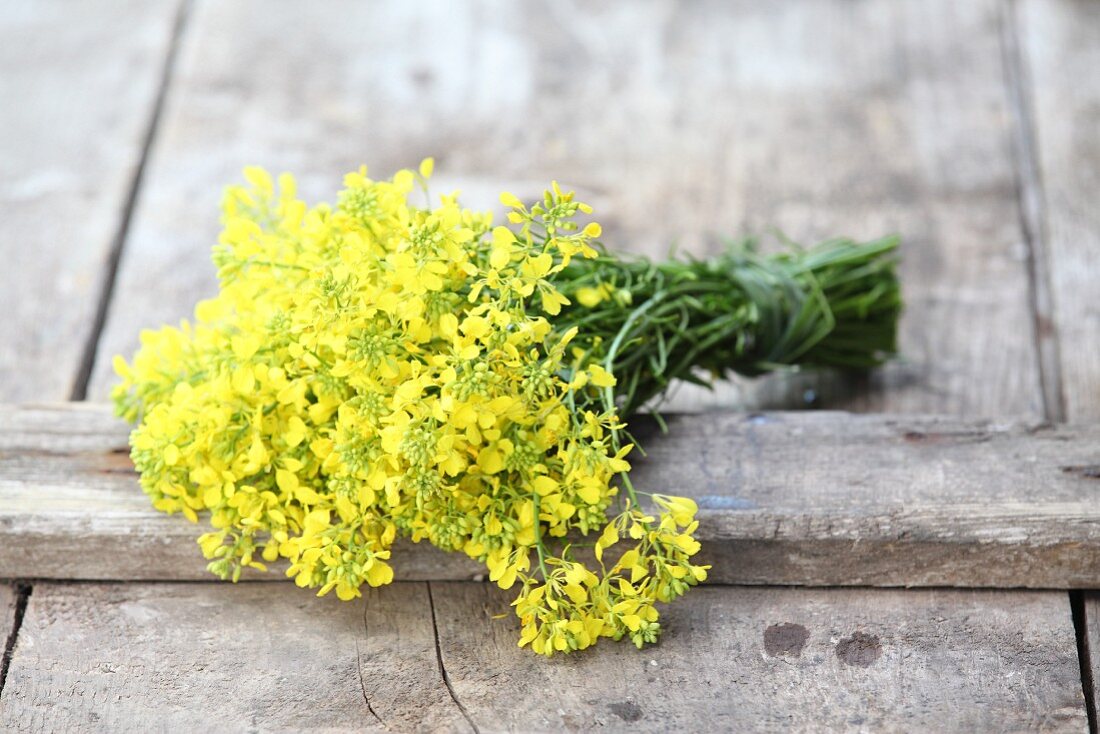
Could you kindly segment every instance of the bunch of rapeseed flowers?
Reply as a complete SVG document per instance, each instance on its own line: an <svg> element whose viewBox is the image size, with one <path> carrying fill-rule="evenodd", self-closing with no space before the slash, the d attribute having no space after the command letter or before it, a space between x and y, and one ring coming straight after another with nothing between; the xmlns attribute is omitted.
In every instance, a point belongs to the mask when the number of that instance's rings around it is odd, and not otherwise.
<svg viewBox="0 0 1100 734"><path fill-rule="evenodd" d="M838 266L834 257L815 270L781 258L766 269L752 254L709 276L706 263L670 263L660 267L613 259L595 243L601 227L572 221L592 210L556 185L529 208L510 194L501 195L511 226L493 226L492 215L461 208L455 196L443 196L437 208L414 207L409 198L432 175L430 158L416 171L401 171L388 181L370 180L364 170L348 175L336 205L310 208L296 198L293 178L247 169L248 186L226 190L223 231L214 252L221 291L195 308L194 323L142 333L142 346L130 364L117 357L116 407L132 423L132 457L156 509L195 520L208 511L213 529L198 539L212 572L227 579L283 557L296 584L347 599L392 580L391 548L398 535L478 558L498 585L522 589L513 605L523 627L519 643L546 655L586 648L602 637L628 637L640 647L659 636L657 602L669 602L706 578L708 566L694 564L697 507L689 498L656 495L644 506L627 479L629 444L621 418L693 366L751 372L820 352L838 317L830 310L786 302L826 298L820 275ZM786 293L769 302L792 313L777 326L752 298L752 283ZM596 533L594 563L576 558L567 536ZM880 295L857 318L896 317ZM693 290L722 276L727 284L714 303ZM893 349L891 341L863 349L862 360L872 362ZM728 304L734 273L744 304ZM677 360L693 349L684 368L668 362L674 350ZM867 263L892 246L865 253Z"/></svg>

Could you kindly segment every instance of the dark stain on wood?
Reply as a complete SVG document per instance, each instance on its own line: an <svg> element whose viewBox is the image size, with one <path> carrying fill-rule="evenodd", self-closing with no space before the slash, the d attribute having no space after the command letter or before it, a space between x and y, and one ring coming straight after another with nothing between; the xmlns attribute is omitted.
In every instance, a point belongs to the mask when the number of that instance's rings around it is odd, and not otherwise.
<svg viewBox="0 0 1100 734"><path fill-rule="evenodd" d="M869 668L881 655L882 650L880 641L877 636L861 632L856 632L851 636L843 639L836 645L836 654L841 661L848 665Z"/></svg>
<svg viewBox="0 0 1100 734"><path fill-rule="evenodd" d="M796 657L800 656L809 638L809 632L804 626L792 623L772 624L764 630L764 647L766 654L773 657L786 656Z"/></svg>
<svg viewBox="0 0 1100 734"><path fill-rule="evenodd" d="M629 701L623 701L614 703L608 705L608 709L614 714L621 719L628 722L635 722L641 719L644 712L637 704Z"/></svg>

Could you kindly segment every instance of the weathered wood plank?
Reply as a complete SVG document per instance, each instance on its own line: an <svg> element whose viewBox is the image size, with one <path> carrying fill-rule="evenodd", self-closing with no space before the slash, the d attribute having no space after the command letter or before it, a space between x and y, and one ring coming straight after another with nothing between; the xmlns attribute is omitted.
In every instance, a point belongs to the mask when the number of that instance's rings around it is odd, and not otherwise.
<svg viewBox="0 0 1100 734"><path fill-rule="evenodd" d="M458 699L481 730L535 731L590 730L602 727L626 731L856 730L865 731L961 731L1082 730L1086 724L1068 597L1059 593L760 589L711 587L695 591L664 611L662 643L640 652L628 645L601 643L596 653L546 662L516 647L515 621L491 619L490 614L507 612L510 595L485 584L432 584L443 660Z"/></svg>
<svg viewBox="0 0 1100 734"><path fill-rule="evenodd" d="M0 697L0 729L7 731L207 731L213 721L221 731L382 730L368 708L359 673L357 646L363 639L363 605L340 604L305 593L290 594L280 585L165 584L73 585L37 584L29 602L4 691Z"/></svg>
<svg viewBox="0 0 1100 734"><path fill-rule="evenodd" d="M1034 122L1039 168L1038 180L1031 183L1039 189L1041 206L1038 236L1044 239L1053 305L1053 322L1045 325L1056 333L1065 413L1070 421L1100 420L1100 304L1096 296L1100 274L1097 254L1100 250L1100 139L1100 75L1100 4L1067 0L1036 2L1028 0L1019 4L1018 29Z"/></svg>
<svg viewBox="0 0 1100 734"><path fill-rule="evenodd" d="M1064 427L927 417L796 412L747 415L717 413L672 418L668 437L638 430L650 457L636 460L632 479L641 490L688 494L700 503L700 533L715 582L757 584L1079 588L1100 586L1100 506L1096 502L1100 426ZM183 519L154 513L138 486L126 453L126 427L100 406L62 405L0 409L0 578L206 579L195 539L201 530ZM473 561L423 545L407 545L395 551L395 568L404 579L468 579L482 571Z"/></svg>
<svg viewBox="0 0 1100 734"><path fill-rule="evenodd" d="M0 123L0 262L0 301L4 315L0 327L0 400L68 400L82 367L86 343L93 338L99 298L145 138L177 12L179 1L112 0L94 5L22 0L5 4L0 26L0 99L4 100Z"/></svg>
<svg viewBox="0 0 1100 734"><path fill-rule="evenodd" d="M907 361L854 392L829 377L700 396L682 392L677 407L757 402L786 404L812 387L826 404L862 409L989 415L1042 413L1027 300L1025 255L1015 198L995 0L968 3L818 0L795 5L712 1L678 13L672 5L589 8L583 24L560 8L533 2L418 5L332 2L312 5L198 2L123 261L95 372L92 395L104 398L111 382L110 356L134 349L139 329L178 320L215 287L207 253L217 234L217 197L245 163L299 172L304 196L331 197L342 173L366 161L381 175L435 153L440 191L461 186L471 204L490 205L501 187L529 196L552 177L576 187L596 205L613 247L658 254L675 239L686 251L703 252L718 247L715 235L776 227L803 241L844 234L865 238L896 230L904 236L904 279L909 307L901 338Z"/></svg>
<svg viewBox="0 0 1100 734"><path fill-rule="evenodd" d="M1100 527L1096 523L1097 468L1095 460L1100 428L912 416L798 412L746 415L717 413L673 418L668 436L639 434L649 458L636 464L635 484L645 490L688 494L699 501L706 553L727 583L1075 588L1100 586Z"/></svg>
<svg viewBox="0 0 1100 734"><path fill-rule="evenodd" d="M515 618L490 616L508 611L509 594L486 584L432 584L430 599L423 584L397 584L374 592L363 602L344 603L273 584L38 584L31 598L0 705L0 728L7 730L120 730L140 725L158 731L192 730L216 720L226 731L303 729L337 731L470 730L458 703L481 732L586 730L601 726L613 731L808 729L973 731L978 730L1081 730L1086 724L1068 599L1061 593L762 589L713 587L697 590L665 611L663 641L644 651L606 641L590 653L546 661L516 647ZM455 698L451 699L435 653L435 641Z"/></svg>
<svg viewBox="0 0 1100 734"><path fill-rule="evenodd" d="M49 407L0 410L0 578L120 579L125 580L210 579L195 541L201 530L181 517L170 517L152 511L147 497L140 491L128 453L128 427L100 405L74 403ZM455 557L439 568L440 553L427 545L406 545L393 565L402 578L469 578L483 571L474 561ZM282 567L274 566L272 574L254 575L264 579L278 578Z"/></svg>

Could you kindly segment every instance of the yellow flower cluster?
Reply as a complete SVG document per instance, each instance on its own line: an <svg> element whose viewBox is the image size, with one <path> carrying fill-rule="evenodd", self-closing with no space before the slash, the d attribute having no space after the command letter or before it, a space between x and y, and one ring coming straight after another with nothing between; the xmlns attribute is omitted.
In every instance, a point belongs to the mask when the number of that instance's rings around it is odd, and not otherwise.
<svg viewBox="0 0 1100 734"><path fill-rule="evenodd" d="M348 175L336 205L305 206L288 174L274 182L262 169L246 169L247 186L229 188L224 198L224 229L213 254L221 285L219 295L196 306L194 322L145 333L132 363L115 358L121 381L113 394L120 414L138 424L132 435L132 457L156 509L196 519L208 511L213 529L198 539L212 572L235 581L243 569L285 558L296 584L351 600L365 583L375 587L392 581L391 548L398 534L481 560L500 587L523 586L515 605L523 626L521 642L546 655L587 647L603 636L653 642L659 629L654 603L672 600L706 577L706 568L692 564L695 505L690 500L656 496L657 516L645 515L626 479L628 445L620 445L620 421L613 409L592 409L599 401L579 399L615 387L615 376L572 343L577 329L556 329L552 319L568 302L553 280L575 257L592 258L599 225L578 226L572 218L592 210L555 185L532 207L504 193L510 226L493 226L491 214L462 209L452 194L431 210L409 204L418 187L426 194L433 163L427 159L417 172L403 170L387 181L370 180L364 169ZM596 573L574 558L566 536L598 532ZM602 555L622 537L632 543L613 565L605 566ZM616 477L623 477L629 497L617 498Z"/></svg>

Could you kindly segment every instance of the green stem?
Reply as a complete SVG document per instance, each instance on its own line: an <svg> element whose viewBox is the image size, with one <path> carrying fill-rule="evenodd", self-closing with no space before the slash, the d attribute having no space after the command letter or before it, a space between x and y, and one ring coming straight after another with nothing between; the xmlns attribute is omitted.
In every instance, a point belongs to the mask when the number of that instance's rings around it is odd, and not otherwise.
<svg viewBox="0 0 1100 734"><path fill-rule="evenodd" d="M617 387L596 392L605 410L616 406L624 419L661 393L674 378L704 383L696 374L701 370L717 378L731 372L751 376L790 366L864 369L881 364L896 352L896 328L902 304L896 274L896 237L864 243L836 239L813 248L765 256L755 253L751 243L742 243L709 260L669 260L658 264L643 258L617 258L606 255L587 260L576 258L555 279L555 284L573 303L554 319L556 329L580 328L576 343L617 378ZM616 294L593 307L583 307L575 296L580 287L608 284ZM578 396L579 407L584 408L584 393Z"/></svg>
<svg viewBox="0 0 1100 734"><path fill-rule="evenodd" d="M621 472L620 476L627 491L632 508L641 509L641 504L638 498L637 493L628 475L628 472Z"/></svg>
<svg viewBox="0 0 1100 734"><path fill-rule="evenodd" d="M631 312L610 345L604 363L604 368L610 373L614 373L615 367L614 362L622 346L623 342L634 323L642 317L650 309L657 305L666 296L663 291L659 290L641 306ZM614 394L613 387L608 387L603 390L605 409L611 412L614 408ZM612 431L613 439L616 452L619 448L618 431Z"/></svg>
<svg viewBox="0 0 1100 734"><path fill-rule="evenodd" d="M534 507L535 521L534 525L535 529L536 550L540 571L545 583L549 581L549 576L545 564L545 549L543 544L541 535L540 502L540 496L537 491L532 491Z"/></svg>

